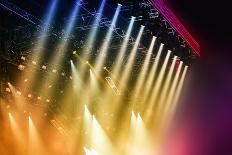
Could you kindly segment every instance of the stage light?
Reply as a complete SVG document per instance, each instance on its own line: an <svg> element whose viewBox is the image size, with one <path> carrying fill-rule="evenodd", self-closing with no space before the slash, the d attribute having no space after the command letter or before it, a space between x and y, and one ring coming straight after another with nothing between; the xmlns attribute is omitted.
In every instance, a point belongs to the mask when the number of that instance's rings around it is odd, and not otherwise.
<svg viewBox="0 0 232 155"><path fill-rule="evenodd" d="M133 92L132 100L133 104L137 101L136 100L140 93L141 90L142 92L142 89L141 89L145 81L144 81L146 77L148 71L149 65L149 64L151 57L154 46L155 45L156 37L153 36L150 46L147 53L143 64L142 65L141 70L138 76L138 79L135 85L135 88Z"/></svg>
<svg viewBox="0 0 232 155"><path fill-rule="evenodd" d="M33 96L30 94L28 94L28 98L31 98Z"/></svg>
<svg viewBox="0 0 232 155"><path fill-rule="evenodd" d="M46 99L46 102L49 103L51 101L48 99Z"/></svg>
<svg viewBox="0 0 232 155"><path fill-rule="evenodd" d="M25 148L26 144L25 139L21 130L19 126L11 112L9 112L8 115L10 123L10 127L13 135L12 136L14 137L14 141L13 141L19 149L18 151L20 151L17 153L26 153L26 146Z"/></svg>
<svg viewBox="0 0 232 155"><path fill-rule="evenodd" d="M70 35L75 24L76 18L79 13L80 8L82 0L76 0L74 8L72 10L68 20L68 23L65 29L65 34L64 38L65 40L68 39L68 38Z"/></svg>
<svg viewBox="0 0 232 155"><path fill-rule="evenodd" d="M169 123L173 117L174 114L177 106L177 104L179 100L183 86L186 76L187 70L188 70L188 66L186 66L185 65L184 70L179 81L176 91L175 96L173 98L173 102L171 108L170 106L170 111L169 115L167 119L167 123Z"/></svg>
<svg viewBox="0 0 232 155"><path fill-rule="evenodd" d="M146 101L149 95L149 93L152 87L157 70L159 64L160 58L164 45L164 44L161 43L160 47L159 48L158 53L157 53L155 61L154 61L151 69L149 73L146 81L144 90L142 94L144 101Z"/></svg>
<svg viewBox="0 0 232 155"><path fill-rule="evenodd" d="M41 139L39 134L33 122L31 117L29 115L28 120L28 127L29 125L28 130L29 133L28 137L29 135L28 139L29 137L28 146L28 151L29 155L39 155L46 154L46 152Z"/></svg>
<svg viewBox="0 0 232 155"><path fill-rule="evenodd" d="M22 93L21 92L17 90L17 92L16 90L17 95L22 95Z"/></svg>
<svg viewBox="0 0 232 155"><path fill-rule="evenodd" d="M93 149L102 154L110 154L114 153L117 154L115 149L110 140L107 136L105 132L102 128L101 126L96 119L94 115L93 117L92 124L91 144L92 148ZM97 136L98 138L95 137Z"/></svg>
<svg viewBox="0 0 232 155"><path fill-rule="evenodd" d="M32 61L33 66L34 65L37 65L37 62L36 61Z"/></svg>
<svg viewBox="0 0 232 155"><path fill-rule="evenodd" d="M154 109L153 108L154 104L156 103L157 97L161 87L162 83L163 82L165 73L169 59L171 52L169 49L168 52L166 56L160 71L157 78L153 89L152 90L151 96L149 100L148 101L148 105L147 109ZM147 113L145 118L149 117L151 113L148 113ZM153 110L149 111L151 112Z"/></svg>
<svg viewBox="0 0 232 155"><path fill-rule="evenodd" d="M165 98L166 100L167 95L171 82L171 78L172 78L175 65L177 59L177 55L176 57L175 55L172 61L171 67L170 68L166 79L162 90L160 94L161 94L160 97L159 101L158 102L157 111L155 115L157 115L157 118L160 114L161 110L163 107L165 103Z"/></svg>
<svg viewBox="0 0 232 155"><path fill-rule="evenodd" d="M167 124L168 115L170 114L170 109L172 106L173 100L175 96L177 88L177 86L180 74L183 64L183 62L181 61L176 72L174 79L172 83L167 97L166 102L163 109L160 117L161 119L161 127L166 126Z"/></svg>
<svg viewBox="0 0 232 155"><path fill-rule="evenodd" d="M11 92L10 88L7 87L5 90L7 92Z"/></svg>
<svg viewBox="0 0 232 155"><path fill-rule="evenodd" d="M129 38L131 34L132 30L135 20L136 19L132 17L129 24L125 37L123 40L123 42L119 52L117 55L116 59L115 60L115 66L114 64L112 73L114 77L115 75L115 78L117 78L120 71L120 69L122 65L123 58L127 49L127 45L129 41Z"/></svg>
<svg viewBox="0 0 232 155"><path fill-rule="evenodd" d="M142 27L141 25L139 33L136 39L136 41L130 54L128 60L122 73L122 75L119 80L120 81L119 88L120 91L124 91L124 89L128 80L130 74L132 69L132 67L134 63L135 58L137 50L138 50L139 45L144 29L143 25Z"/></svg>
<svg viewBox="0 0 232 155"><path fill-rule="evenodd" d="M21 60L25 61L27 59L23 56L21 56Z"/></svg>
<svg viewBox="0 0 232 155"><path fill-rule="evenodd" d="M90 31L88 35L87 42L85 46L86 48L84 50L83 54L83 58L84 60L88 60L90 56L90 53L93 48L94 42L98 31L99 25L101 22L102 15L106 1L107 0L102 0L99 8L98 9L97 13L95 14L98 15L94 18L93 27ZM81 63L81 66L80 70L81 76L84 68L84 67Z"/></svg>
<svg viewBox="0 0 232 155"><path fill-rule="evenodd" d="M10 109L10 107L12 106L8 105L7 104L6 109Z"/></svg>
<svg viewBox="0 0 232 155"><path fill-rule="evenodd" d="M42 68L44 70L48 69L47 68L47 66L43 65Z"/></svg>
<svg viewBox="0 0 232 155"><path fill-rule="evenodd" d="M73 55L76 55L78 53L75 51L73 51Z"/></svg>
<svg viewBox="0 0 232 155"><path fill-rule="evenodd" d="M95 66L94 64L96 71L100 71L100 70L104 64L105 63L105 59L107 55L107 51L111 41L114 29L118 18L121 7L119 4L117 7L113 18L111 24L105 37L105 39L101 47L100 52L97 57L95 61Z"/></svg>
<svg viewBox="0 0 232 155"><path fill-rule="evenodd" d="M25 69L25 66L20 64L19 66L18 64L18 69L22 71Z"/></svg>

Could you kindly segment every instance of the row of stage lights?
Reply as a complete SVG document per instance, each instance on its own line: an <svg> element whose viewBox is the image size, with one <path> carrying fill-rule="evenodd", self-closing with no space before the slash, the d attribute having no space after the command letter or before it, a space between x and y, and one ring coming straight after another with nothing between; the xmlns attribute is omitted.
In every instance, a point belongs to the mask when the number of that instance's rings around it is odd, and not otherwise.
<svg viewBox="0 0 232 155"><path fill-rule="evenodd" d="M16 90L12 90L10 87L13 87L12 84L11 84L8 82L9 87L7 87L5 89L6 92L14 94L12 93L15 92L15 95L19 96L23 96L22 90L21 92L20 90L13 88ZM37 101L42 101L43 99L43 97L39 95L37 96L38 95L34 95L31 93L27 93L29 94L25 95L27 98L32 99L33 98L39 100ZM46 103L50 103L51 101L51 99L47 98L44 100ZM60 90L60 94L62 94L65 92L62 90ZM50 88L53 86L51 85L47 86Z"/></svg>
<svg viewBox="0 0 232 155"><path fill-rule="evenodd" d="M20 64L19 63L18 68L20 71L24 71L26 68L26 66L22 64ZM43 64L40 68L45 71L48 70L48 66L44 65ZM51 72L55 74L59 74L57 69L52 69ZM36 66L37 64L37 62L33 60L31 62L32 65ZM60 75L64 77L66 76L66 73L65 72L61 72ZM26 59L23 55L21 58L21 60L26 61ZM71 81L73 78L72 76L68 76L68 77Z"/></svg>

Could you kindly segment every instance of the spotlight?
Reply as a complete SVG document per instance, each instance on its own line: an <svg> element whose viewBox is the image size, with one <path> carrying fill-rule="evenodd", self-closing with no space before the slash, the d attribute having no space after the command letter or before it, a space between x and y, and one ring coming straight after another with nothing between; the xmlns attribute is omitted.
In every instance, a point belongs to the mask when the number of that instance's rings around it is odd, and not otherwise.
<svg viewBox="0 0 232 155"><path fill-rule="evenodd" d="M39 100L43 99L39 96L36 98Z"/></svg>
<svg viewBox="0 0 232 155"><path fill-rule="evenodd" d="M6 90L6 92L11 92L10 88L7 87Z"/></svg>
<svg viewBox="0 0 232 155"><path fill-rule="evenodd" d="M19 91L17 91L15 92L19 95L23 94Z"/></svg>
<svg viewBox="0 0 232 155"><path fill-rule="evenodd" d="M42 67L43 70L46 70L47 68L44 64Z"/></svg>
<svg viewBox="0 0 232 155"><path fill-rule="evenodd" d="M19 70L23 71L25 68L25 66L20 64L18 67Z"/></svg>
<svg viewBox="0 0 232 155"><path fill-rule="evenodd" d="M73 55L76 55L77 52L75 51L73 51Z"/></svg>
<svg viewBox="0 0 232 155"><path fill-rule="evenodd" d="M51 101L48 99L46 99L46 102L49 103Z"/></svg>
<svg viewBox="0 0 232 155"><path fill-rule="evenodd" d="M33 96L30 94L28 94L28 98L31 98Z"/></svg>
<svg viewBox="0 0 232 155"><path fill-rule="evenodd" d="M27 59L23 56L22 55L21 60L25 61Z"/></svg>
<svg viewBox="0 0 232 155"><path fill-rule="evenodd" d="M89 64L89 61L86 61L86 64Z"/></svg>
<svg viewBox="0 0 232 155"><path fill-rule="evenodd" d="M119 3L118 2L118 6L122 7L121 6L123 5Z"/></svg>
<svg viewBox="0 0 232 155"><path fill-rule="evenodd" d="M35 65L38 63L36 61L32 61L32 64Z"/></svg>

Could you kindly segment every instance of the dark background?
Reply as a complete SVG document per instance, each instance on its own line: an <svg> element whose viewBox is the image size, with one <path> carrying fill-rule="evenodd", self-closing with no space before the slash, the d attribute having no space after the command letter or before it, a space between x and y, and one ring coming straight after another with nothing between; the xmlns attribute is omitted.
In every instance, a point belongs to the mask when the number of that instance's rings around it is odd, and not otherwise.
<svg viewBox="0 0 232 155"><path fill-rule="evenodd" d="M189 86L187 95L185 96L183 104L178 116L179 117L176 129L173 147L170 151L170 154L179 155L232 155L232 68L232 61L231 57L232 47L231 37L232 33L232 26L231 21L232 17L230 1L222 0L218 1L192 0L164 0L178 17L185 26L199 43L201 46L201 53L202 55L200 61L191 71L189 79ZM177 149L179 145L184 146L182 150L178 152Z"/></svg>

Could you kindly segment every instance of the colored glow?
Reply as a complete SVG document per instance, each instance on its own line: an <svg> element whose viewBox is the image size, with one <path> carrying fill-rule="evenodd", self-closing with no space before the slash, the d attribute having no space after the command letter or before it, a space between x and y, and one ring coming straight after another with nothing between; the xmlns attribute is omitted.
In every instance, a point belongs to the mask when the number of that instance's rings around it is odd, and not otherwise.
<svg viewBox="0 0 232 155"><path fill-rule="evenodd" d="M73 8L71 13L69 17L67 27L65 29L65 34L64 38L65 40L68 39L68 38L72 32L73 27L75 26L76 18L79 12L80 8L80 7L82 0L76 0L75 5L74 3L74 8Z"/></svg>
<svg viewBox="0 0 232 155"><path fill-rule="evenodd" d="M28 137L29 135L28 151L29 155L37 155L46 154L46 152L44 148L43 143L33 122L30 116L28 117L29 125L29 133Z"/></svg>
<svg viewBox="0 0 232 155"><path fill-rule="evenodd" d="M168 7L163 0L149 0L154 6L165 18L168 22L183 38L187 43L193 50L196 55L199 56L200 56L200 46L190 34L177 18L174 14Z"/></svg>
<svg viewBox="0 0 232 155"><path fill-rule="evenodd" d="M13 135L15 138L14 144L15 142L16 146L20 147L19 148L21 153L25 152L26 150L25 144L26 144L25 140L23 136L23 134L21 130L15 120L12 114L13 113L8 113L8 115L10 122L11 130L13 134Z"/></svg>
<svg viewBox="0 0 232 155"><path fill-rule="evenodd" d="M57 5L58 4L58 0L51 0L50 3L49 7L47 11L48 12L46 17L45 15L44 24L44 29L43 27L44 32L47 32L48 29L55 14Z"/></svg>

